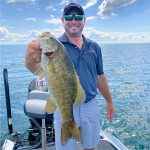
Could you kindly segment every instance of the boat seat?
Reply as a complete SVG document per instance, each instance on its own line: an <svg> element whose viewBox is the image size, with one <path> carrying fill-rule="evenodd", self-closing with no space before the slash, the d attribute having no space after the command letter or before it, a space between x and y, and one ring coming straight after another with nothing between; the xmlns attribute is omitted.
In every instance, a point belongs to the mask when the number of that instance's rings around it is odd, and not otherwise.
<svg viewBox="0 0 150 150"><path fill-rule="evenodd" d="M50 115L51 115L53 114L47 114L45 111L45 108L46 104L49 94L49 92L45 92L36 90L34 90L30 92L28 98L29 99L25 102L24 106L24 110L25 114L26 115L31 118L47 119L50 118ZM51 118L53 117L51 116L51 117Z"/></svg>

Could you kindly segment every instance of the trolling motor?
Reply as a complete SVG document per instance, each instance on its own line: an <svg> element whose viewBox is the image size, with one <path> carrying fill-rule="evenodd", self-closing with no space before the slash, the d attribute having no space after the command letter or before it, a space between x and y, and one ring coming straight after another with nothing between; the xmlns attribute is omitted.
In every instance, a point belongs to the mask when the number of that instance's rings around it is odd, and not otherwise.
<svg viewBox="0 0 150 150"><path fill-rule="evenodd" d="M11 134L11 138L10 140L6 139L2 147L2 150L30 150L42 147L43 150L45 150L47 146L53 146L55 143L55 136L53 122L53 114L49 114L45 113L45 109L46 101L49 95L49 93L46 85L47 84L42 81L42 85L40 85L40 83L38 79L33 79L30 84L28 90L28 98L24 105L24 110L25 114L29 117L30 126L27 130L26 132L27 136L25 138L25 133L13 132L12 120L11 111L10 99L9 88L8 77L8 73L7 69L3 69L4 84L5 90L6 104L7 114L8 126L9 134Z"/></svg>

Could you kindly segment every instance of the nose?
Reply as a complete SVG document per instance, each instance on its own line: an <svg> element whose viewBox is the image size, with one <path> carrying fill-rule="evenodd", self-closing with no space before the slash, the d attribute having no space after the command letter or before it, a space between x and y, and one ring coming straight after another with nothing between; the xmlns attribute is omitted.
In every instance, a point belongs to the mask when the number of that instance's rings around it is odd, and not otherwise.
<svg viewBox="0 0 150 150"><path fill-rule="evenodd" d="M72 18L71 22L77 22L73 16L73 20Z"/></svg>

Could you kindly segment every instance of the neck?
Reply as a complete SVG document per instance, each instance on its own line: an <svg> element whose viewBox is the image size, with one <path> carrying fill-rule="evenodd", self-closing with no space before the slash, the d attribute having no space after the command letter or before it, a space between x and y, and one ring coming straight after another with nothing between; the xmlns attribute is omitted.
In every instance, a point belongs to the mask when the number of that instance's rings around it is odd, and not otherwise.
<svg viewBox="0 0 150 150"><path fill-rule="evenodd" d="M82 35L81 35L77 37L73 37L67 34L66 34L70 42L71 42L77 46L77 47L81 49L83 43L83 39Z"/></svg>

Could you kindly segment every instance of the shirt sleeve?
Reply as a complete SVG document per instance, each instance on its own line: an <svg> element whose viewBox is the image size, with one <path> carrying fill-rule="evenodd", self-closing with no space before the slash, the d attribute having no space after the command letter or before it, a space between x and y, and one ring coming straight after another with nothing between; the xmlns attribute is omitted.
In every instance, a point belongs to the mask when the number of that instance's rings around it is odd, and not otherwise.
<svg viewBox="0 0 150 150"><path fill-rule="evenodd" d="M100 75L104 74L103 67L103 62L101 50L100 46L97 44L96 43L97 57L96 67L97 71L97 75Z"/></svg>

